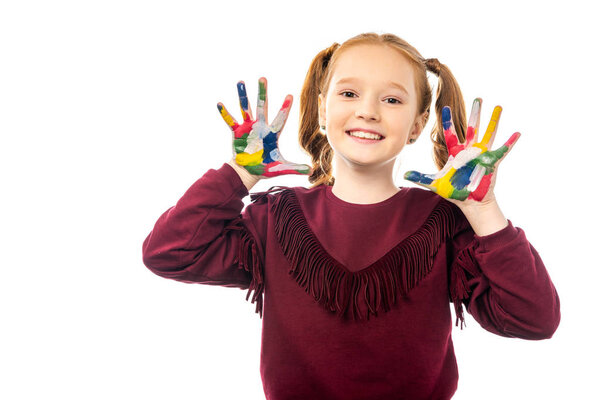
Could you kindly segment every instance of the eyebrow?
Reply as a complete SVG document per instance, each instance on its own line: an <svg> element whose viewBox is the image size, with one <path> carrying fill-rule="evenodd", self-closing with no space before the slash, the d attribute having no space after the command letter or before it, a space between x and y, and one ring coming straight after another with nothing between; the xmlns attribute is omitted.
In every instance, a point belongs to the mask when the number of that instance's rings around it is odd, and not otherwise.
<svg viewBox="0 0 600 400"><path fill-rule="evenodd" d="M358 82L360 82L360 80L361 79L349 77L351 78L343 78L337 81L336 84L337 85L345 83ZM397 88L403 91L407 94L408 94L408 92L404 86L398 83L390 81L388 84Z"/></svg>

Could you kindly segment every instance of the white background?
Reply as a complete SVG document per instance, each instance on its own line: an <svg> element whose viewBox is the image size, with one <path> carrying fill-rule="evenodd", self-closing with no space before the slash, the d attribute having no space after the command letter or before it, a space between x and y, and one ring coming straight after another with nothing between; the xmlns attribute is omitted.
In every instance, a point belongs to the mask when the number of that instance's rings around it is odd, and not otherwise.
<svg viewBox="0 0 600 400"><path fill-rule="evenodd" d="M60 398L65 399L264 399L259 370L261 321L242 290L180 283L156 277L142 263L141 245L157 218L210 168L218 168L231 157L231 133L217 112L216 103L221 100L238 119L236 81L245 79L254 111L258 77L268 77L270 115L274 117L287 93L294 95L294 106L279 142L286 159L309 164L297 140L299 93L310 62L320 50L362 32L394 33L412 43L424 57L435 57L451 68L462 88L468 111L473 97L483 97L482 126L486 125L495 104L504 106L495 148L517 130L523 135L500 168L495 193L506 216L523 229L543 259L561 298L562 322L553 339L540 341L502 338L483 330L469 314L464 331L454 327L453 335L460 376L456 399L561 399L598 397L598 243L597 183L598 85L597 14L586 2L454 2L352 1L242 2L120 1L2 1L0 8L0 264L0 397L4 399ZM411 186L401 178L406 169L434 172L429 135L433 119L417 143L403 150L397 185ZM284 176L261 181L252 191L265 190L274 185L309 186L306 176Z"/></svg>

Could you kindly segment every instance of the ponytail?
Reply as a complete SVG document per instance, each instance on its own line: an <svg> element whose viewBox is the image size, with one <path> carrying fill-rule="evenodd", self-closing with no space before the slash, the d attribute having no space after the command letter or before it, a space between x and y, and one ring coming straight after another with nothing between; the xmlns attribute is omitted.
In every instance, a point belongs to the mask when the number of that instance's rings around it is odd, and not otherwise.
<svg viewBox="0 0 600 400"><path fill-rule="evenodd" d="M438 76L438 85L436 95L435 109L436 113L436 121L431 133L431 139L433 143L433 155L436 166L441 170L448 160L448 153L445 140L442 117L442 108L448 105L451 109L452 119L458 138L463 143L465 139L467 126L465 106L462 93L456 80L448 67L433 57L424 61L426 69Z"/></svg>
<svg viewBox="0 0 600 400"><path fill-rule="evenodd" d="M300 98L300 113L299 136L300 146L311 156L313 167L313 172L309 177L309 182L313 184L311 188L322 184L333 185L335 179L332 174L333 149L330 146L326 135L322 134L319 125L318 97L321 92L328 69L328 65L335 50L339 47L339 43L334 43L333 45L319 52L313 60L311 64L303 85Z"/></svg>

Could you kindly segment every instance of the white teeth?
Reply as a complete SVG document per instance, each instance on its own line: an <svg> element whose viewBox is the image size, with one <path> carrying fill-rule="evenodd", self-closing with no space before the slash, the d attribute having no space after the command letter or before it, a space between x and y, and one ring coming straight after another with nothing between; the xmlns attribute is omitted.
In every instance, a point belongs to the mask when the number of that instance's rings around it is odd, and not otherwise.
<svg viewBox="0 0 600 400"><path fill-rule="evenodd" d="M379 135L368 132L358 131L350 131L352 132L347 132L352 136L370 139L381 140L382 137Z"/></svg>

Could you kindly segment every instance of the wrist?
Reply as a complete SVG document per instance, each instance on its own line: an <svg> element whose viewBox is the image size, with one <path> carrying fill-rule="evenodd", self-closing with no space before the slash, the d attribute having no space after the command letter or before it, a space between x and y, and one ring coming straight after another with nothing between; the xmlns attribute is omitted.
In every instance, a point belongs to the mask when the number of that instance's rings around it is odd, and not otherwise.
<svg viewBox="0 0 600 400"><path fill-rule="evenodd" d="M484 202L473 201L463 202L456 202L461 210L462 210L465 215L470 214L474 215L479 214L487 214L491 213L496 212L500 210L497 202L494 198Z"/></svg>
<svg viewBox="0 0 600 400"><path fill-rule="evenodd" d="M502 212L497 202L494 200L489 202L472 204L466 207L462 207L461 210L469 222L474 231L477 236L486 236L494 233L504 228L508 225L508 221Z"/></svg>
<svg viewBox="0 0 600 400"><path fill-rule="evenodd" d="M234 159L232 159L227 162L238 174L243 183L246 187L248 191L261 179L257 175L253 175L248 172L245 168L236 163Z"/></svg>

